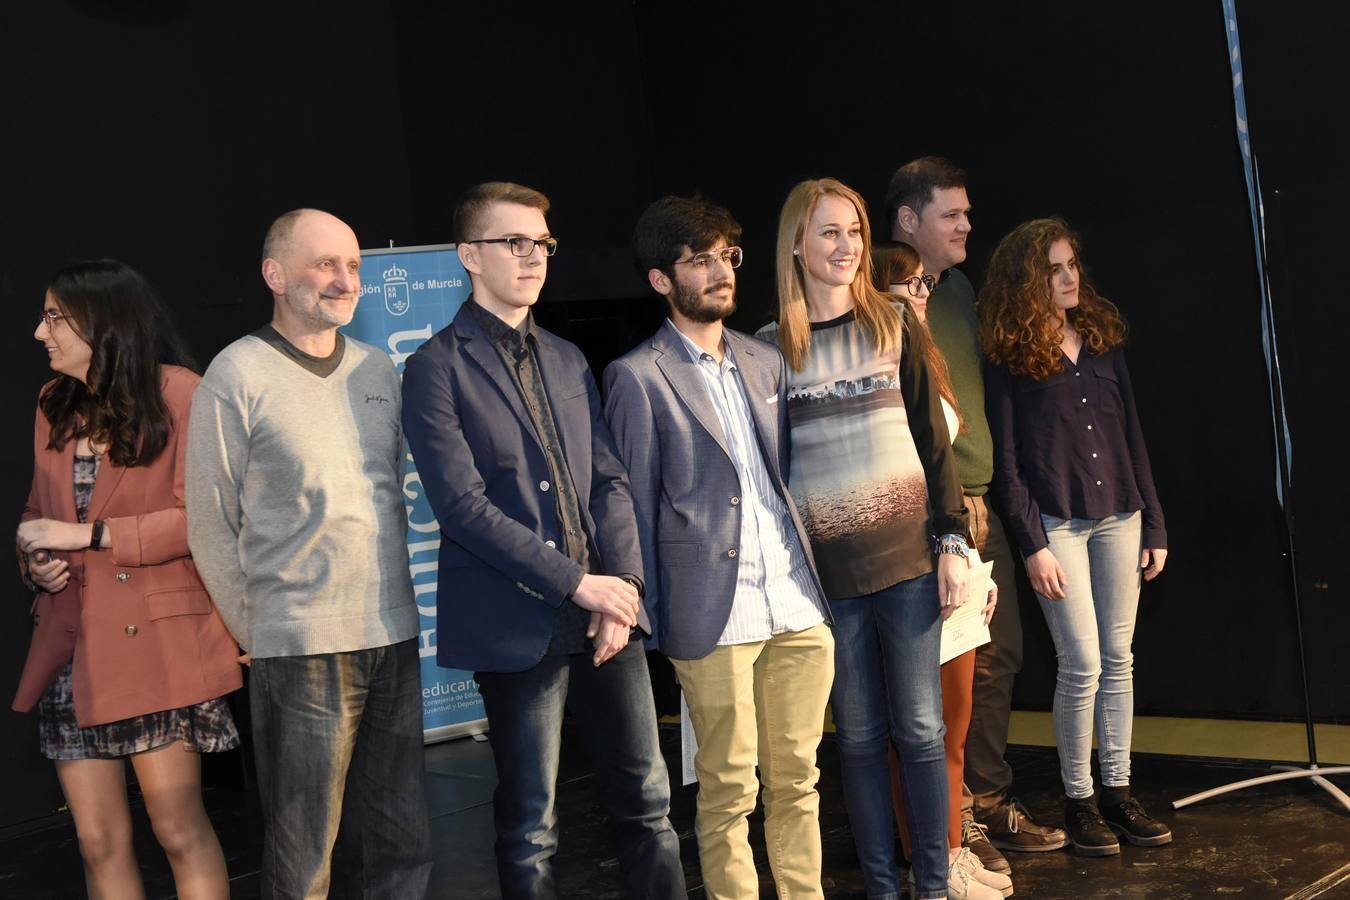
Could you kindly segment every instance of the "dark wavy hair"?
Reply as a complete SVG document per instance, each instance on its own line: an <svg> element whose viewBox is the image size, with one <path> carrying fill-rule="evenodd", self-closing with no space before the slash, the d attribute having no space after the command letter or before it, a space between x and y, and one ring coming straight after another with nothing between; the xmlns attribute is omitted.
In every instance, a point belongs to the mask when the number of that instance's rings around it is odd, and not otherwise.
<svg viewBox="0 0 1350 900"><path fill-rule="evenodd" d="M1097 292L1082 265L1081 243L1078 236L1062 218L1043 218L1021 224L1001 240L991 258L978 302L982 349L992 361L1006 365L1011 374L1042 380L1063 370L1064 364L1060 344L1064 337L1050 288L1051 272L1048 251L1057 240L1067 239L1079 264L1079 305L1066 311L1067 320L1079 333L1085 346L1096 356L1125 343L1126 325L1116 306Z"/></svg>
<svg viewBox="0 0 1350 900"><path fill-rule="evenodd" d="M657 269L673 277L673 265L687 245L694 254L707 251L721 238L731 245L739 244L742 233L741 226L727 210L698 197L688 198L665 196L651 203L640 216L635 226L632 243L636 267L644 279L650 269Z"/></svg>
<svg viewBox="0 0 1350 900"><path fill-rule="evenodd" d="M183 341L170 323L167 310L145 279L135 270L120 261L106 259L75 263L54 274L47 289L66 316L65 323L91 346L92 356L85 382L61 373L42 390L40 408L52 426L49 447L60 452L68 441L86 436L92 443L106 445L108 457L118 466L148 465L165 450L171 431L170 415L162 396L160 364L170 364L196 369Z"/></svg>

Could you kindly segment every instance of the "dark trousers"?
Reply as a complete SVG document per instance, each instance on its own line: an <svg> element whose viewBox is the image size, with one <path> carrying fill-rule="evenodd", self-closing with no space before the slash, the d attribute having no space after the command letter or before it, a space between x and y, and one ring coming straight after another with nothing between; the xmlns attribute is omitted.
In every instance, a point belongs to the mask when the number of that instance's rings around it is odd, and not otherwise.
<svg viewBox="0 0 1350 900"><path fill-rule="evenodd" d="M965 783L973 797L974 814L978 816L1005 801L1014 776L1005 759L1008 738L1011 700L1014 681L1022 662L1022 634L1013 554L1001 521L984 497L965 498L973 546L978 549L983 560L993 562L993 576L998 588L998 604L990 625L991 642L976 649L971 719L965 750Z"/></svg>
<svg viewBox="0 0 1350 900"><path fill-rule="evenodd" d="M250 702L264 826L264 843L260 884L262 898L323 898L329 894L331 852L340 834L342 867L335 875L349 898L422 898L425 894L432 865L430 833L425 798L419 660L414 640L395 645L350 652L253 660L250 673Z"/></svg>
<svg viewBox="0 0 1350 900"><path fill-rule="evenodd" d="M495 850L501 891L504 899L557 897L552 867L558 833L555 800L564 706L572 713L592 764L603 805L615 829L620 866L629 898L685 898L686 890L679 854L679 841L669 822L670 781L658 744L655 711L643 644L635 641L598 669L592 665L590 653L545 656L535 667L519 673L475 673L487 712L498 781L494 794Z"/></svg>

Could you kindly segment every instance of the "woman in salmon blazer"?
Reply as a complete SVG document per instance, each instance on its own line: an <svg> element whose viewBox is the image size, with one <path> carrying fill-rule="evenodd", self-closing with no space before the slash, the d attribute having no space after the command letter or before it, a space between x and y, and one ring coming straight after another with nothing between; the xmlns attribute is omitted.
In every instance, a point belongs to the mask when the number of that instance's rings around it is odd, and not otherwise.
<svg viewBox="0 0 1350 900"><path fill-rule="evenodd" d="M39 710L41 749L54 763L78 833L90 896L144 897L133 847L123 759L131 760L156 834L169 859L180 898L228 898L228 879L222 851L201 803L199 752L233 749L240 739L223 696L241 686L238 648L213 606L189 556L184 501L185 428L198 375L179 365L186 357L160 303L140 274L120 262L105 260L74 264L53 277L34 337L43 344L56 377L40 391L35 430L33 483L16 537L21 568L35 594L33 638L13 705L18 711Z"/></svg>

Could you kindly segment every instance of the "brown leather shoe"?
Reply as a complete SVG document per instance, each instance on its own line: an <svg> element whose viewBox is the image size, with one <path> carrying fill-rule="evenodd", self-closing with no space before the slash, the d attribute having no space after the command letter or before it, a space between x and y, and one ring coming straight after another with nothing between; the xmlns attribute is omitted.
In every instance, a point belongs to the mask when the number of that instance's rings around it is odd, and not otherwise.
<svg viewBox="0 0 1350 900"><path fill-rule="evenodd" d="M991 843L986 835L984 827L971 820L962 818L962 845L970 850L984 868L989 871L1007 875L1011 874L1011 866L1003 856Z"/></svg>
<svg viewBox="0 0 1350 900"><path fill-rule="evenodd" d="M1041 826L1035 823L1019 800L1012 798L1009 802L998 806L980 816L976 821L985 828L989 842L1000 850L1018 852L1042 852L1058 850L1066 846L1068 839L1066 832L1060 828Z"/></svg>

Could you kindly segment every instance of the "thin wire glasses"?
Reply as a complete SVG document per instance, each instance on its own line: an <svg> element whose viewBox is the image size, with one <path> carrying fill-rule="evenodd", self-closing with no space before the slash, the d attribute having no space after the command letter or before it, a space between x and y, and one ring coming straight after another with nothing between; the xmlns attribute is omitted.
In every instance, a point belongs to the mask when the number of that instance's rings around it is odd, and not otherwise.
<svg viewBox="0 0 1350 900"><path fill-rule="evenodd" d="M56 322L68 318L68 316L58 310L47 310L45 309L41 311L38 326L39 328L45 323L49 329L53 327Z"/></svg>
<svg viewBox="0 0 1350 900"><path fill-rule="evenodd" d="M702 252L684 260L676 260L674 264L691 264L697 269L707 268L714 260L726 263L733 269L738 268L743 260L743 250L738 245L713 251Z"/></svg>

